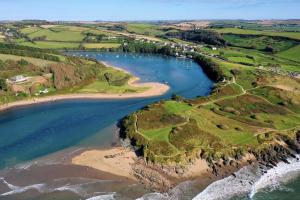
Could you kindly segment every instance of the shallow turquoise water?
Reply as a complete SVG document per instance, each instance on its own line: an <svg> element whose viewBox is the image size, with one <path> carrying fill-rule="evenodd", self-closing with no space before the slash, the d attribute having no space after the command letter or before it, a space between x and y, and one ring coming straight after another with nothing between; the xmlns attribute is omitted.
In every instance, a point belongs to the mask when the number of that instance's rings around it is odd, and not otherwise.
<svg viewBox="0 0 300 200"><path fill-rule="evenodd" d="M0 169L7 167L61 150L73 146L110 146L116 136L113 126L124 116L152 102L169 97L173 92L186 97L191 97L208 95L213 84L202 71L199 65L190 60L185 60L169 57L165 57L153 55L146 55L111 53L77 52L73 54L88 56L94 58L105 61L119 67L126 69L142 79L142 81L155 81L169 84L171 88L168 93L160 97L139 99L121 100L71 100L54 102L13 109L0 113Z"/></svg>

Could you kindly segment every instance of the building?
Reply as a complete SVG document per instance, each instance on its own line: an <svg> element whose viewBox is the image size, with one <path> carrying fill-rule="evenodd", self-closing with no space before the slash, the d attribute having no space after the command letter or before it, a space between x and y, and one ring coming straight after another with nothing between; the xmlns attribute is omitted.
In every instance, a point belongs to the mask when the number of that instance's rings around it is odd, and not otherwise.
<svg viewBox="0 0 300 200"><path fill-rule="evenodd" d="M11 82L15 84L20 83L22 83L28 81L28 77L26 77L22 75L19 75L15 76L11 78L10 79Z"/></svg>

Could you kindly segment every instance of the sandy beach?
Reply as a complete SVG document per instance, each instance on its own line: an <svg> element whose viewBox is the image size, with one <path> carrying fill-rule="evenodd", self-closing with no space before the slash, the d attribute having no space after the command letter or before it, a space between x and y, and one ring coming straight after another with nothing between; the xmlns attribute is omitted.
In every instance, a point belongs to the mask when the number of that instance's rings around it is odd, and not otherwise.
<svg viewBox="0 0 300 200"><path fill-rule="evenodd" d="M110 173L115 175L127 177L131 179L135 179L131 172L132 172L131 165L134 164L136 157L135 153L128 149L126 149L122 147L117 147L115 148L103 150L89 150L82 153L72 158L72 164L77 165L91 167L95 169L97 169L101 171Z"/></svg>
<svg viewBox="0 0 300 200"><path fill-rule="evenodd" d="M93 150L89 150L85 151L80 154L75 156L71 160L71 164L89 167L105 172L108 172L115 175L127 177L135 180L136 179L133 175L132 166L138 158L134 152L129 149L122 147L113 147L115 148L100 150L95 149ZM197 159L194 163L189 165L184 174L179 178L191 178L198 177L206 173L209 168L206 161ZM177 176L174 172L172 175Z"/></svg>
<svg viewBox="0 0 300 200"><path fill-rule="evenodd" d="M143 83L139 83L140 78L136 77L132 77L128 82L129 85L133 87L137 87L150 88L147 90L142 92L136 93L115 94L97 93L78 93L70 94L56 95L44 97L33 97L29 99L13 102L0 105L0 111L1 111L16 107L30 105L40 103L52 102L61 100L82 99L123 99L140 98L153 97L162 95L166 93L170 88L168 85L160 83L152 82ZM104 65L129 73L128 71L113 66L109 66L108 64L103 62Z"/></svg>

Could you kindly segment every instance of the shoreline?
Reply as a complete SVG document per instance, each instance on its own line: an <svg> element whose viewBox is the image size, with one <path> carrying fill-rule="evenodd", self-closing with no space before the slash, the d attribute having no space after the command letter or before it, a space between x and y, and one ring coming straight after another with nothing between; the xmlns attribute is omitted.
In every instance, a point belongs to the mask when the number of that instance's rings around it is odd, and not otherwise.
<svg viewBox="0 0 300 200"><path fill-rule="evenodd" d="M128 85L135 87L147 87L150 88L142 92L134 93L117 94L97 93L83 93L63 94L59 94L50 96L42 97L35 97L28 99L13 102L0 105L0 112L3 111L8 110L12 108L31 105L45 103L58 101L65 100L88 99L94 100L95 99L113 99L111 100L119 99L123 99L144 98L151 97L160 96L168 92L171 89L168 85L156 82L152 82L140 83L140 78L134 76L128 81ZM100 62L107 67L111 67L120 70L124 71L126 73L131 74L131 73L123 69L113 66L109 65L104 62Z"/></svg>
<svg viewBox="0 0 300 200"><path fill-rule="evenodd" d="M196 179L200 177L206 176L210 168L208 166L205 160L198 159L193 163L188 165L186 169L182 173L181 169L177 169L176 165L172 165L168 170L160 168L158 165L152 165L146 164L142 158L137 156L133 150L128 148L120 146L102 149L87 149L79 152L70 157L69 162L70 164L78 166L88 167L112 174L116 176L122 176L141 183L147 187L147 186L153 189L158 183L153 182L149 184L147 178L151 179L155 177L157 179L161 182L167 183L168 189L186 180L192 179Z"/></svg>
<svg viewBox="0 0 300 200"><path fill-rule="evenodd" d="M184 182L192 180L196 182L200 192L204 190L209 185L214 182L230 176L240 170L242 167L250 165L247 160L250 156L245 156L245 158L240 161L239 165L225 166L218 168L218 172L216 175L208 165L206 161L202 159L197 159L183 167L174 165L167 166L145 163L143 159L137 156L131 149L119 146L117 147L112 147L108 149L87 149L76 154L70 158L69 163L73 165L93 168L103 172L111 173L111 174L128 178L131 180L136 181L143 185L148 189L158 192L164 193Z"/></svg>

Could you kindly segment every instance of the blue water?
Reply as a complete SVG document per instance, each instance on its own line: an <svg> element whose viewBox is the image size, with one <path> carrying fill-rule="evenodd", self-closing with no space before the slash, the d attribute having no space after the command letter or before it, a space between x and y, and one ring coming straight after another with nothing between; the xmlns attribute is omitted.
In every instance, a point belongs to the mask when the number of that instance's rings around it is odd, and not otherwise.
<svg viewBox="0 0 300 200"><path fill-rule="evenodd" d="M213 82L209 80L202 70L197 64L190 60L177 59L172 57L165 57L154 55L125 54L115 53L76 52L69 54L82 55L98 59L127 70L140 77L142 81L152 81L166 83L171 87L170 91L166 94L159 97L138 99L122 100L70 100L55 102L41 104L8 110L0 113L0 168L12 166L21 162L31 160L69 147L78 146L110 146L117 134L114 129L115 125L121 118L150 103L163 99L169 98L173 92L188 98L207 95L210 93Z"/></svg>

